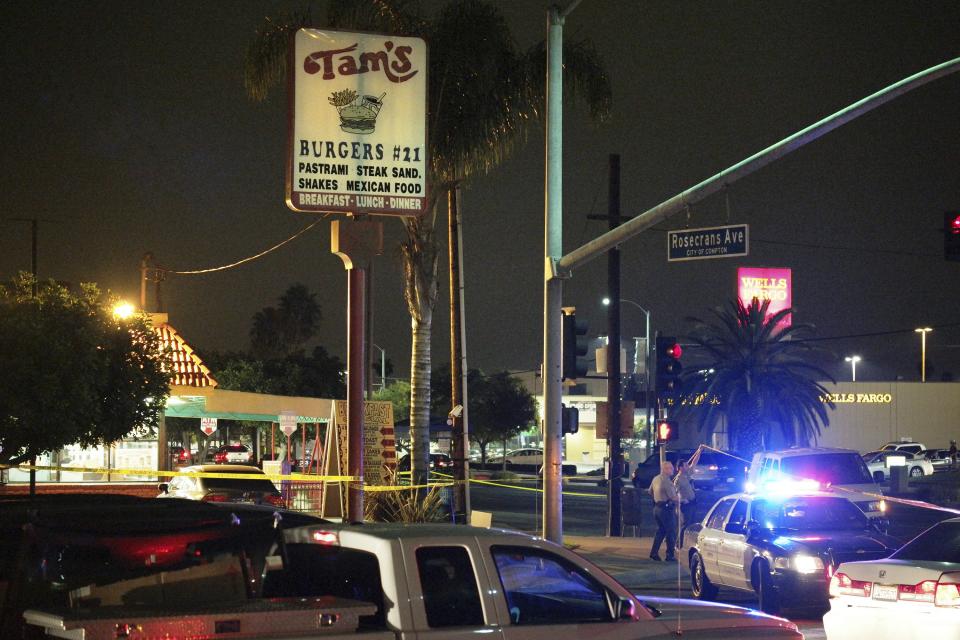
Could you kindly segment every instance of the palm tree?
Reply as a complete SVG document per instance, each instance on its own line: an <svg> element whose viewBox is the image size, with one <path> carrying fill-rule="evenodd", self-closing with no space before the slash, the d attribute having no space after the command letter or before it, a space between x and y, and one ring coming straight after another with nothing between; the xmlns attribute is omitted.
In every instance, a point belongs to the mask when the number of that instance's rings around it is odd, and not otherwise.
<svg viewBox="0 0 960 640"><path fill-rule="evenodd" d="M732 446L746 455L764 449L777 427L787 444L806 444L820 434L821 427L830 424L827 408L834 409L833 403L825 400L830 394L817 380L833 380L832 376L811 361L823 354L803 338L813 333L813 326L808 324L780 325L792 313L792 309L785 309L768 316L769 300L761 303L756 298L747 306L738 300L713 311L715 323L688 317L694 327L686 339L694 345L693 351L700 356L696 368L683 372L683 400L674 415L693 417L701 430L711 435L721 418L725 416Z"/></svg>
<svg viewBox="0 0 960 640"><path fill-rule="evenodd" d="M525 52L518 51L499 9L480 0L462 0L446 4L433 19L424 18L419 0L328 0L324 22L328 28L380 32L425 38L430 46L428 101L430 174L427 201L428 213L421 218L403 218L406 236L401 245L406 300L412 328L410 425L412 445L412 474L417 483L426 477L428 466L432 318L438 290L435 224L448 192L471 175L492 170L523 140L528 129L538 122L544 110L546 90L546 52L542 43ZM291 31L315 24L308 10L267 21L257 34L246 55L245 76L248 93L255 99L264 99L271 88L284 82L288 39ZM565 45L565 85L572 95L583 95L593 118L602 119L610 111L611 86L593 47L584 41Z"/></svg>

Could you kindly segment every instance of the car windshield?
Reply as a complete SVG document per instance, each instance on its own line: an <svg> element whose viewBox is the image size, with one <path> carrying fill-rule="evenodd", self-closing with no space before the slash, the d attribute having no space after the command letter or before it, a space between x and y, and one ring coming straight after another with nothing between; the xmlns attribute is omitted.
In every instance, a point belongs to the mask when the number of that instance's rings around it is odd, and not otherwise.
<svg viewBox="0 0 960 640"><path fill-rule="evenodd" d="M796 531L833 530L861 530L867 528L868 524L867 518L855 505L844 498L820 497L786 497L782 499L769 498L754 500L750 518L766 529L784 529Z"/></svg>
<svg viewBox="0 0 960 640"><path fill-rule="evenodd" d="M781 462L781 473L798 478L809 478L819 482L839 485L872 483L871 475L860 455L854 452L848 453L828 453L796 456L783 458Z"/></svg>
<svg viewBox="0 0 960 640"><path fill-rule="evenodd" d="M892 559L914 561L927 561L960 563L960 522L941 522L924 532L902 547L891 556Z"/></svg>

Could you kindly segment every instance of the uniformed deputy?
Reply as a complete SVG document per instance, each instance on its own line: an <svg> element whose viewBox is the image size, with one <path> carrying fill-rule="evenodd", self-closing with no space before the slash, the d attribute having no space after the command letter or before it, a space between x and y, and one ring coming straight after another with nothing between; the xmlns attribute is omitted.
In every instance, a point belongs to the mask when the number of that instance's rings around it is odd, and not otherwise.
<svg viewBox="0 0 960 640"><path fill-rule="evenodd" d="M678 530L682 531L685 526L693 521L693 512L696 493L690 478L690 467L682 458L678 463L677 476L673 479L678 492L680 515L680 521ZM678 541L678 546L682 546L682 539Z"/></svg>
<svg viewBox="0 0 960 640"><path fill-rule="evenodd" d="M666 561L675 561L674 551L676 544L676 531L675 510L680 498L672 480L674 470L672 462L662 462L660 474L653 478L650 487L650 493L654 502L653 514L658 526L649 557L653 560L660 561L659 550L663 540L667 541Z"/></svg>

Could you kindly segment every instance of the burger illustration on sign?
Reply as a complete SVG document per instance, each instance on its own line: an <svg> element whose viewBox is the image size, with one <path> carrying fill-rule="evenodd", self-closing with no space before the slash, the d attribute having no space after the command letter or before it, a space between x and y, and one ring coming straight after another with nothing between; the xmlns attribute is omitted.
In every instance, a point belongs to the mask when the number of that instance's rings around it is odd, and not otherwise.
<svg viewBox="0 0 960 640"><path fill-rule="evenodd" d="M361 96L351 88L333 92L327 101L338 111L340 118L340 127L344 132L363 135L371 134L375 131L376 119L383 105L384 93L379 96L365 95Z"/></svg>

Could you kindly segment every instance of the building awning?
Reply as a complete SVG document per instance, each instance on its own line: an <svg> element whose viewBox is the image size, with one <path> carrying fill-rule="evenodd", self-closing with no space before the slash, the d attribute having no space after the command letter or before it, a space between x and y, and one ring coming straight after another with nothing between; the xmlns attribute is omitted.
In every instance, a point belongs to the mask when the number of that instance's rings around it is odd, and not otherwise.
<svg viewBox="0 0 960 640"><path fill-rule="evenodd" d="M281 413L289 412L298 416L297 422L302 424L325 423L331 420L334 400L327 399L293 396L283 396L234 391L211 388L200 388L172 386L170 395L166 403L165 415L169 417L195 418L212 417L220 419L241 420L263 422L277 422Z"/></svg>

